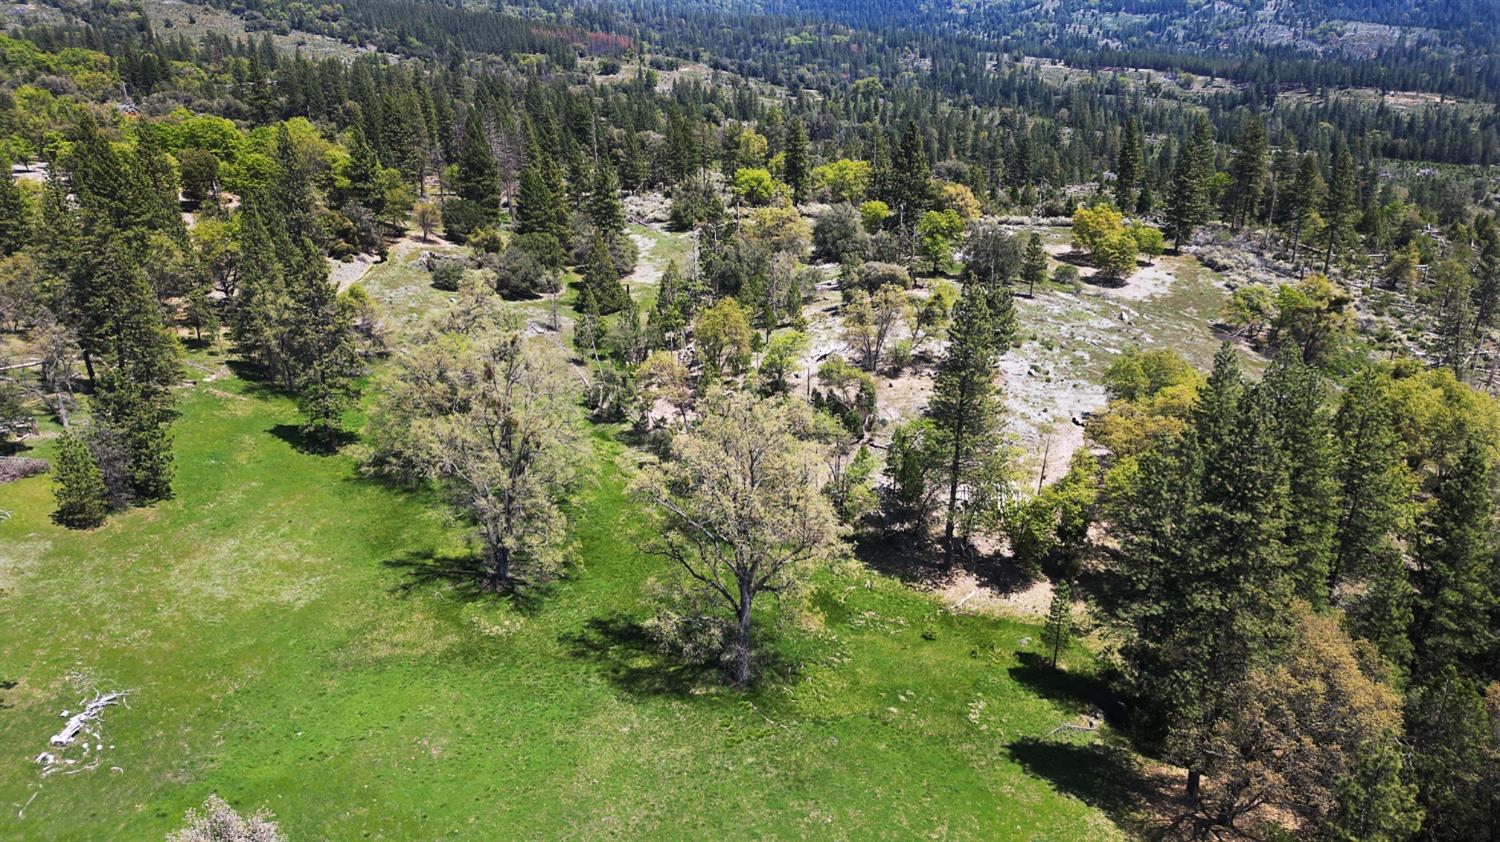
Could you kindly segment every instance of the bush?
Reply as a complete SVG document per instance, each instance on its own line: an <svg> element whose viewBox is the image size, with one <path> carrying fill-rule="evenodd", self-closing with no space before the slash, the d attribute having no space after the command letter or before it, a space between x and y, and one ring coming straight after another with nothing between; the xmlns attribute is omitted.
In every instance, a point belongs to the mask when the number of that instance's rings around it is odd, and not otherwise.
<svg viewBox="0 0 1500 842"><path fill-rule="evenodd" d="M532 232L515 236L511 245L511 249L520 249L528 253L540 262L543 266L554 269L561 267L563 260L563 249L556 237L551 234L538 232Z"/></svg>
<svg viewBox="0 0 1500 842"><path fill-rule="evenodd" d="M529 298L540 294L548 290L551 271L531 253L522 248L514 246L486 261L486 266L494 272L496 292L507 298Z"/></svg>
<svg viewBox="0 0 1500 842"><path fill-rule="evenodd" d="M190 810L186 816L186 827L167 836L167 842L286 842L286 838L281 832L272 815L261 809L247 818L240 815L227 803L214 794L203 805L200 810Z"/></svg>
<svg viewBox="0 0 1500 842"><path fill-rule="evenodd" d="M432 279L432 285L437 289L447 291L457 291L463 279L465 266L462 261L451 259L443 259L434 262L431 269Z"/></svg>
<svg viewBox="0 0 1500 842"><path fill-rule="evenodd" d="M475 252L483 254L496 254L504 250L506 243L506 235L495 226L485 226L472 231L469 235L467 243Z"/></svg>
<svg viewBox="0 0 1500 842"><path fill-rule="evenodd" d="M67 433L60 441L54 478L56 508L52 517L58 524L72 528L92 528L102 524L109 510L107 491L102 473L87 444L75 434Z"/></svg>
<svg viewBox="0 0 1500 842"><path fill-rule="evenodd" d="M816 259L827 262L841 262L848 256L863 258L869 245L869 238L863 228L859 213L851 205L839 204L819 215L813 227L813 254Z"/></svg>
<svg viewBox="0 0 1500 842"><path fill-rule="evenodd" d="M459 198L453 198L444 203L441 213L446 237L452 241L461 243L466 241L471 232L487 225L491 222L489 211L476 201Z"/></svg>
<svg viewBox="0 0 1500 842"><path fill-rule="evenodd" d="M1146 225L1136 224L1129 227L1128 232L1136 244L1139 252L1153 257L1161 255L1165 249L1165 241L1164 236L1160 230Z"/></svg>
<svg viewBox="0 0 1500 842"><path fill-rule="evenodd" d="M1077 290L1080 284L1081 278L1081 274L1077 268L1068 264L1062 264L1055 269L1052 276L1053 281L1061 285Z"/></svg>
<svg viewBox="0 0 1500 842"><path fill-rule="evenodd" d="M894 285L902 289L910 289L913 285L913 281L907 269L899 264L871 261L860 265L854 272L854 288L861 288L871 293L887 285Z"/></svg>

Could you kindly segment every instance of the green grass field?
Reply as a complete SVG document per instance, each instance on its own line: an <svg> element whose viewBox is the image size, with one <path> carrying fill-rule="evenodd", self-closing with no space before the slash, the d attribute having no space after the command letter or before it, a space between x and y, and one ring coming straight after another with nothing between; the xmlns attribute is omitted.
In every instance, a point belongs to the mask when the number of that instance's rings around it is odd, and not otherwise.
<svg viewBox="0 0 1500 842"><path fill-rule="evenodd" d="M15 684L0 693L0 828L11 839L153 839L180 824L182 812L215 791L240 808L270 807L293 840L657 836L1092 839L1115 837L1125 808L1119 752L1108 735L1045 735L1082 708L1092 687L1086 656L1074 652L1075 673L1057 674L1035 661L1037 628L995 619L952 616L933 600L876 573L825 573L795 620L761 626L779 669L750 694L724 689L716 677L664 661L642 642L635 623L650 611L644 585L665 563L645 552L639 507L623 491L628 452L602 429L593 437L597 469L575 507L576 562L565 578L519 602L473 593L461 529L436 501L362 478L349 456L317 456L296 450L292 405L252 384L229 378L185 389L176 426L178 499L116 516L93 532L71 532L52 525L50 479L37 477L0 487L0 508L15 513L0 529L0 676ZM130 689L129 705L107 710L98 752L64 751L92 770L43 777L34 760L84 694L79 675L101 690Z"/></svg>

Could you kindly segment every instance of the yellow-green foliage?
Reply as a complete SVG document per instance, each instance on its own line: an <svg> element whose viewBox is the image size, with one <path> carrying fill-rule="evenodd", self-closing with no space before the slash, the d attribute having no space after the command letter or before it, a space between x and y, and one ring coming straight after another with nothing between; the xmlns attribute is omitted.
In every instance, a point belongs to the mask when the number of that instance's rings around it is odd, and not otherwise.
<svg viewBox="0 0 1500 842"><path fill-rule="evenodd" d="M1204 378L1175 352L1168 350L1143 351L1133 348L1111 365L1105 374L1105 384L1112 398L1107 411L1090 419L1087 426L1090 437L1118 459L1136 455L1161 435L1175 436L1183 430Z"/></svg>

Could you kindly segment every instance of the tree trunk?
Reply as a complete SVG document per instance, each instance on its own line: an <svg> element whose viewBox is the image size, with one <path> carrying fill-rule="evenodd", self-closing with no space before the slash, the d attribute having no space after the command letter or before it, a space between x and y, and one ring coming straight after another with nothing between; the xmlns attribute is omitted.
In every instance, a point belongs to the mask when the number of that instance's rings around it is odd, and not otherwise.
<svg viewBox="0 0 1500 842"><path fill-rule="evenodd" d="M1200 791L1201 773L1198 769L1189 769L1185 796L1190 803L1194 803L1198 801Z"/></svg>
<svg viewBox="0 0 1500 842"><path fill-rule="evenodd" d="M950 468L950 483L945 530L945 552L951 556L953 546L955 527L955 514L961 464L962 444L962 423L955 432L953 456Z"/></svg>
<svg viewBox="0 0 1500 842"><path fill-rule="evenodd" d="M82 356L91 390L94 388L96 381L94 368L91 354L88 350L84 350Z"/></svg>
<svg viewBox="0 0 1500 842"><path fill-rule="evenodd" d="M740 582L740 597L738 607L738 633L737 648L734 667L734 681L736 685L747 686L750 682L751 652L751 595L748 583Z"/></svg>
<svg viewBox="0 0 1500 842"><path fill-rule="evenodd" d="M486 586L489 590L498 591L509 581L509 572L510 556L508 548L502 545L496 546L487 546L488 559L486 581Z"/></svg>

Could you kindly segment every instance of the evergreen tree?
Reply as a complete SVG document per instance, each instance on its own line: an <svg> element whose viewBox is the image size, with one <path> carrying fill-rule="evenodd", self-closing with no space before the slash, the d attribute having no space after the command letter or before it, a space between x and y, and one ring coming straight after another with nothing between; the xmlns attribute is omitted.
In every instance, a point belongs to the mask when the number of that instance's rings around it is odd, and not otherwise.
<svg viewBox="0 0 1500 842"><path fill-rule="evenodd" d="M25 247L30 241L30 221L28 211L18 183L10 174L10 163L0 157L0 257L13 254Z"/></svg>
<svg viewBox="0 0 1500 842"><path fill-rule="evenodd" d="M1287 508L1282 542L1288 552L1293 590L1298 597L1315 607L1326 606L1339 507L1335 470L1338 454L1325 404L1325 389L1318 371L1303 363L1298 352L1290 346L1280 351L1262 379L1261 388L1276 425L1277 448L1284 456Z"/></svg>
<svg viewBox="0 0 1500 842"><path fill-rule="evenodd" d="M1425 812L1420 839L1461 841L1494 839L1500 831L1500 741L1496 737L1479 688L1451 665L1442 667L1409 693L1405 711L1406 743L1411 746L1411 777L1419 786L1418 802Z"/></svg>
<svg viewBox="0 0 1500 842"><path fill-rule="evenodd" d="M536 162L528 162L521 172L515 203L516 233L521 234L542 234L557 238L559 233L556 224L557 211L553 191L549 186L542 166Z"/></svg>
<svg viewBox="0 0 1500 842"><path fill-rule="evenodd" d="M1394 409L1387 378L1373 370L1365 370L1349 380L1333 422L1338 455L1335 468L1336 496L1338 510L1327 592L1334 593L1347 578L1366 574L1366 564L1378 558L1397 530L1410 494L1409 481L1395 424Z"/></svg>
<svg viewBox="0 0 1500 842"><path fill-rule="evenodd" d="M801 202L805 198L810 175L808 140L805 126L800 119L792 119L787 129L787 136L783 164L783 179L791 189L794 202Z"/></svg>
<svg viewBox="0 0 1500 842"><path fill-rule="evenodd" d="M499 168L492 153L479 116L476 112L471 111L466 120L457 163L457 176L455 182L455 190L459 198L479 204L487 211L491 219L498 213L501 204Z"/></svg>
<svg viewBox="0 0 1500 842"><path fill-rule="evenodd" d="M1209 763L1213 733L1232 702L1227 694L1251 669L1276 653L1286 630L1279 617L1291 598L1292 585L1286 548L1286 471L1270 392L1246 387L1239 373L1235 351L1226 343L1216 356L1213 372L1200 394L1186 433L1179 439L1164 439L1141 456L1131 490L1113 515L1122 536L1121 588L1102 605L1125 637L1122 650L1129 677L1141 700L1140 735L1189 770L1189 797L1196 797L1200 770Z"/></svg>
<svg viewBox="0 0 1500 842"><path fill-rule="evenodd" d="M609 249L602 236L596 234L591 249L588 263L585 268L583 280L585 287L590 290L601 314L615 313L624 306L628 293L621 281L614 265Z"/></svg>
<svg viewBox="0 0 1500 842"><path fill-rule="evenodd" d="M1418 548L1416 634L1419 662L1424 669L1435 670L1450 664L1469 674L1479 671L1481 661L1493 651L1496 633L1491 621L1496 605L1494 562L1494 497L1491 485L1491 469L1483 443L1469 439L1456 464L1448 467L1438 481L1435 499Z"/></svg>
<svg viewBox="0 0 1500 842"><path fill-rule="evenodd" d="M107 492L101 471L86 442L73 431L66 431L59 441L53 472L55 504L54 521L69 528L93 528L103 523L108 512Z"/></svg>
<svg viewBox="0 0 1500 842"><path fill-rule="evenodd" d="M1209 208L1209 179L1213 176L1214 148L1213 130L1206 117L1200 116L1191 141L1177 162L1167 209L1168 232L1173 238L1175 247L1180 250L1196 229L1207 221Z"/></svg>
<svg viewBox="0 0 1500 842"><path fill-rule="evenodd" d="M595 180L590 195L588 210L591 221L608 242L615 242L624 234L626 223L624 208L620 198L619 184L613 166L606 162L602 162L596 166Z"/></svg>
<svg viewBox="0 0 1500 842"><path fill-rule="evenodd" d="M286 306L285 272L281 260L282 246L278 245L272 209L264 193L257 191L244 196L239 217L238 294L231 300L230 331L241 356L259 363L270 377L285 382L282 349L274 328Z"/></svg>
<svg viewBox="0 0 1500 842"><path fill-rule="evenodd" d="M379 218L385 209L384 195L379 182L381 163L376 151L368 142L361 127L356 123L350 130L349 150L350 158L346 174L350 183L349 192L351 198Z"/></svg>
<svg viewBox="0 0 1500 842"><path fill-rule="evenodd" d="M1500 228L1492 217L1481 217L1480 224L1475 228L1479 254L1472 273L1475 280L1472 296L1476 324L1483 329L1491 329L1500 324Z"/></svg>
<svg viewBox="0 0 1500 842"><path fill-rule="evenodd" d="M1328 274L1335 253L1344 247L1352 233L1351 227L1357 211L1357 199L1353 159L1346 147L1337 156L1333 173L1323 205L1323 215L1326 228L1325 234L1327 243L1322 273Z"/></svg>
<svg viewBox="0 0 1500 842"><path fill-rule="evenodd" d="M277 238L278 253L289 254L296 237L306 236L321 244L323 238L314 212L318 205L313 186L313 164L305 153L297 147L286 124L282 123L278 128L276 138L276 176L270 194L276 213L275 221L277 227L272 229Z"/></svg>
<svg viewBox="0 0 1500 842"><path fill-rule="evenodd" d="M890 167L889 182L886 195L881 196L890 206L895 214L898 226L905 230L912 230L923 211L931 209L936 204L931 182L930 167L922 136L915 122L908 120Z"/></svg>
<svg viewBox="0 0 1500 842"><path fill-rule="evenodd" d="M1241 134L1235 156L1230 165L1228 189L1225 194L1224 216L1233 228L1238 229L1254 219L1270 175L1266 133L1262 121L1253 117L1247 120Z"/></svg>
<svg viewBox="0 0 1500 842"><path fill-rule="evenodd" d="M1135 117L1127 120L1123 131L1115 169L1116 173L1115 192L1117 206L1123 213L1128 213L1137 207L1137 192L1142 186L1144 165L1142 140L1138 123Z"/></svg>
<svg viewBox="0 0 1500 842"><path fill-rule="evenodd" d="M1361 564L1365 572L1364 589L1348 601L1346 612L1352 634L1372 643L1391 666L1403 671L1410 667L1413 649L1409 634L1413 623L1415 592L1408 578L1405 554L1388 538L1366 555Z"/></svg>
<svg viewBox="0 0 1500 842"><path fill-rule="evenodd" d="M1059 656L1070 644L1073 632L1073 625L1071 613L1071 586L1064 580L1055 584L1046 621L1040 638L1049 651L1051 665L1056 668Z"/></svg>
<svg viewBox="0 0 1500 842"><path fill-rule="evenodd" d="M1286 203L1288 215L1288 222L1292 230L1292 261L1296 262L1307 221L1314 210L1322 204L1325 187L1319 168L1316 156L1310 153L1303 156L1299 163L1296 177L1288 194Z"/></svg>
<svg viewBox="0 0 1500 842"><path fill-rule="evenodd" d="M353 331L353 312L348 303L339 298L328 276L327 262L305 239L295 264L288 274L288 317L286 344L298 406L303 416L302 433L324 447L333 446L342 432L341 416L352 406L357 393L356 382L361 372Z"/></svg>
<svg viewBox="0 0 1500 842"><path fill-rule="evenodd" d="M599 306L590 286L585 283L579 293L575 306L579 316L575 324L573 339L574 347L594 360L598 361L598 350L604 334L604 327Z"/></svg>
<svg viewBox="0 0 1500 842"><path fill-rule="evenodd" d="M998 429L999 404L994 385L996 358L995 328L986 295L976 283L965 286L954 312L946 354L939 366L928 411L944 441L945 470L948 487L945 536L950 552L954 541L960 489L973 468L993 450Z"/></svg>
<svg viewBox="0 0 1500 842"><path fill-rule="evenodd" d="M1047 258L1039 235L1034 232L1029 237L1021 271L1021 278L1028 284L1028 297L1034 297L1035 286L1046 279L1047 271Z"/></svg>
<svg viewBox="0 0 1500 842"><path fill-rule="evenodd" d="M683 332L686 326L686 311L680 275L675 261L670 261L660 278L654 309L648 317L648 330L649 340L653 347L676 349L681 345Z"/></svg>

